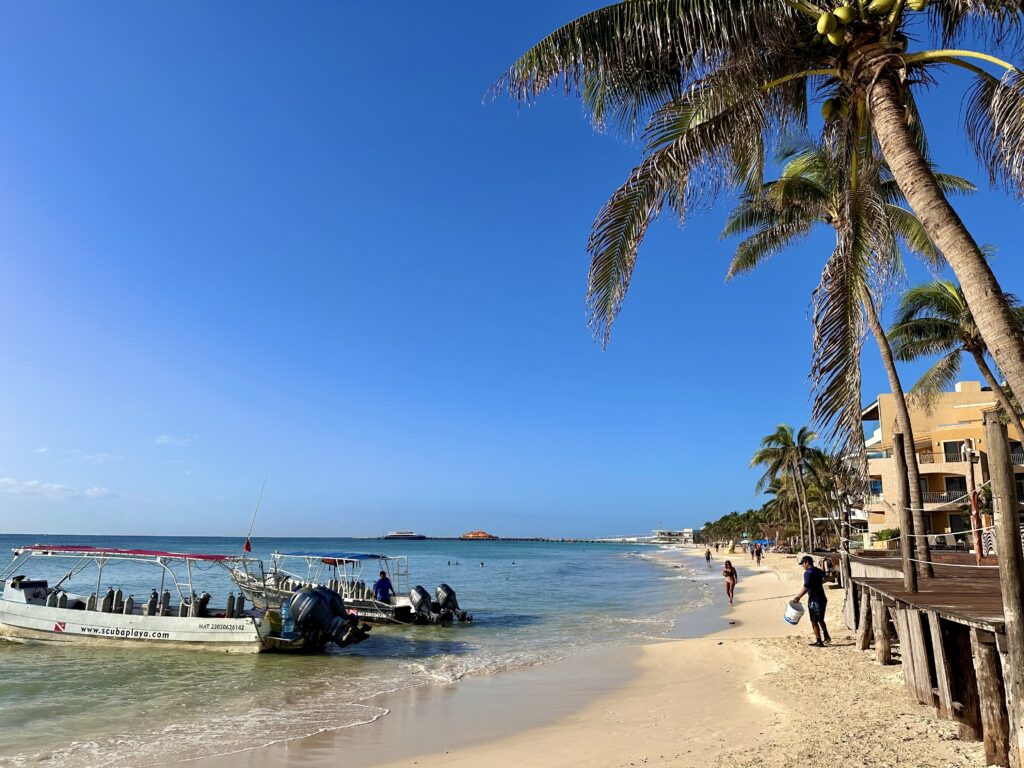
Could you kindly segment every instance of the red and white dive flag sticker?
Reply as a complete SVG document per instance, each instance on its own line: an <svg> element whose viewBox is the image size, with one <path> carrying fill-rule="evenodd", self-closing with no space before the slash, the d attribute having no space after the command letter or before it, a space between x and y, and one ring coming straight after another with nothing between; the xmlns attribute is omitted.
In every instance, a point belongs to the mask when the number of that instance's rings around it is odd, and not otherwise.
<svg viewBox="0 0 1024 768"><path fill-rule="evenodd" d="M56 622L53 629L54 632L63 632L66 626L66 622Z"/></svg>

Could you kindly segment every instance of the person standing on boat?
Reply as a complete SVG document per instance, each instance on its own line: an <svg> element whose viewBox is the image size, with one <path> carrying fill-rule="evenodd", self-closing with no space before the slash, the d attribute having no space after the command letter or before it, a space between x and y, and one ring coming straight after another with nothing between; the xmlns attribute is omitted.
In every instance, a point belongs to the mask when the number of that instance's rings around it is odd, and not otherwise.
<svg viewBox="0 0 1024 768"><path fill-rule="evenodd" d="M734 601L734 594L735 586L738 581L738 573L736 569L732 564L730 560L726 560L722 573L725 579L726 593L731 606Z"/></svg>
<svg viewBox="0 0 1024 768"><path fill-rule="evenodd" d="M804 595L808 595L808 614L816 639L812 646L824 647L825 642L832 641L825 622L825 614L827 606L827 598L824 588L824 572L813 565L813 560L809 555L805 555L799 561L804 570L804 586L800 593L794 597L794 601L799 603Z"/></svg>
<svg viewBox="0 0 1024 768"><path fill-rule="evenodd" d="M380 578L373 584L373 589L375 600L384 603L390 603L391 595L395 594L393 586L385 571L379 573Z"/></svg>

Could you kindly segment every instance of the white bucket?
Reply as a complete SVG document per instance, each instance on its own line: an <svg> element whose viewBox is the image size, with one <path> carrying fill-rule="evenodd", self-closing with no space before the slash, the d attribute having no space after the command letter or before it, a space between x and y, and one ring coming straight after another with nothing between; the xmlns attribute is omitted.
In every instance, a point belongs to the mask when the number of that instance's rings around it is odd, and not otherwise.
<svg viewBox="0 0 1024 768"><path fill-rule="evenodd" d="M784 616L786 622L792 625L797 625L803 617L805 610L801 602L794 601L790 601Z"/></svg>

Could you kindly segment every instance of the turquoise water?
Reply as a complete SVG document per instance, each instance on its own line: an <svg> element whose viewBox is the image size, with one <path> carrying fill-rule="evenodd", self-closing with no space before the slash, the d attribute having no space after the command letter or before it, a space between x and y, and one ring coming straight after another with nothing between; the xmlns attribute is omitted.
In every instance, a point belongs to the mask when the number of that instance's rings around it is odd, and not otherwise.
<svg viewBox="0 0 1024 768"><path fill-rule="evenodd" d="M423 584L430 591L443 580L455 588L461 605L475 616L473 624L450 627L375 627L365 644L320 655L232 655L198 651L54 646L0 641L0 766L47 764L53 766L142 766L174 754L193 756L228 752L371 721L386 713L365 701L374 694L554 660L602 644L636 642L667 634L681 615L710 600L709 575L692 569L678 552L634 545L440 541L372 541L344 539L265 539L254 539L252 556L268 558L270 552L321 549L408 555L412 584ZM0 551L31 543L74 543L177 551L238 553L238 539L183 537L61 537L0 535ZM160 578L155 568L105 569L102 589L113 585L144 599ZM222 605L232 585L225 572L215 566L195 574L196 591L210 591L213 605ZM54 578L66 573L68 562L36 558L26 576ZM90 594L95 587L95 571L77 576L68 589Z"/></svg>

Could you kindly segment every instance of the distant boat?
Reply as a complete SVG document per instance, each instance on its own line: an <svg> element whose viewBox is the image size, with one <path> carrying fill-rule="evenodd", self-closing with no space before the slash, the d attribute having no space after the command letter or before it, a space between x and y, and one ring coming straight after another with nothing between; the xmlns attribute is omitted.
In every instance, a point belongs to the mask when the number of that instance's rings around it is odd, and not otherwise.
<svg viewBox="0 0 1024 768"><path fill-rule="evenodd" d="M462 534L460 538L464 540L496 540L498 537L482 530L475 530Z"/></svg>
<svg viewBox="0 0 1024 768"><path fill-rule="evenodd" d="M390 540L398 539L399 540L422 540L426 539L426 536L409 530L402 530L398 531L391 531L382 538Z"/></svg>

